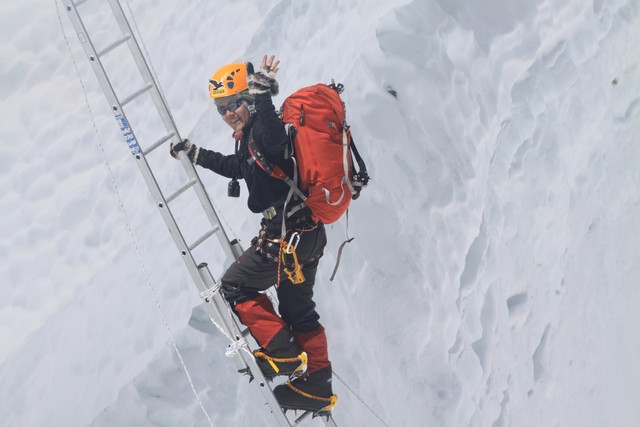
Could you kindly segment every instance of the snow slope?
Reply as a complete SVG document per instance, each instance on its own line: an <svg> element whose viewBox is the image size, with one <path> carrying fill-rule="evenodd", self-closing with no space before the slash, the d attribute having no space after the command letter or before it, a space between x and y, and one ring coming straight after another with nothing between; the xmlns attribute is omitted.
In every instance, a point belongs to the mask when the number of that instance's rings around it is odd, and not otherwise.
<svg viewBox="0 0 640 427"><path fill-rule="evenodd" d="M637 0L550 0L516 3L505 0L338 1L246 0L234 2L128 0L157 76L182 135L205 147L232 152L232 140L208 100L206 79L219 65L235 60L258 62L263 53L276 53L282 59L279 102L297 87L334 78L345 83L349 119L374 181L350 211L349 233L357 237L345 250L336 281L328 281L339 243L346 237L344 220L329 229L329 244L317 278L316 300L328 336L340 402L333 415L340 426L604 426L640 425L640 366L635 355L640 348L640 173L637 166L640 155L640 5ZM225 340L205 322L189 320L199 298L120 134L63 8L54 2L4 2L0 7L0 110L4 141L0 156L0 256L0 426L197 426L210 425L192 392L167 330L175 341L213 425L266 425L273 420L255 387L233 372L235 364L224 356ZM226 198L227 181L203 170L202 177L232 232L246 245L257 230L258 218L245 208L246 188L239 200ZM115 39L104 2L92 0L81 7L100 47ZM184 179L176 162L163 152L150 160L162 185L177 188ZM127 64L111 55L107 62L124 94L138 88ZM145 124L136 129L140 140L151 139L159 126L144 108L130 114ZM197 236L194 200L187 200L177 214L188 222L187 232Z"/></svg>

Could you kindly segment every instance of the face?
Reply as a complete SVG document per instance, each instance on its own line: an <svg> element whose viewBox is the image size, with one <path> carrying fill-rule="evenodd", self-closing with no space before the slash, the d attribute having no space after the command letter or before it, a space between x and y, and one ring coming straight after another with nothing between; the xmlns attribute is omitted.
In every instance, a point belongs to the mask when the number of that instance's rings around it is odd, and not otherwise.
<svg viewBox="0 0 640 427"><path fill-rule="evenodd" d="M228 107L222 116L223 120L235 131L239 131L242 130L249 120L249 112L245 104L241 104L238 108L237 99L231 98L228 100L223 100L217 104L219 111L225 107Z"/></svg>

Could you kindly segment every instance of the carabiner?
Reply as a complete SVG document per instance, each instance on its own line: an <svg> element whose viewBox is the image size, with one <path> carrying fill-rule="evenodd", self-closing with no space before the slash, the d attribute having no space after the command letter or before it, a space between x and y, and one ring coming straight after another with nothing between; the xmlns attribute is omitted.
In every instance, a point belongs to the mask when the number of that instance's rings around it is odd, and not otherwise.
<svg viewBox="0 0 640 427"><path fill-rule="evenodd" d="M296 232L294 232L291 236L287 245L285 249L285 253L288 254L292 254L291 248L293 245L293 250L295 251L300 241L300 233Z"/></svg>

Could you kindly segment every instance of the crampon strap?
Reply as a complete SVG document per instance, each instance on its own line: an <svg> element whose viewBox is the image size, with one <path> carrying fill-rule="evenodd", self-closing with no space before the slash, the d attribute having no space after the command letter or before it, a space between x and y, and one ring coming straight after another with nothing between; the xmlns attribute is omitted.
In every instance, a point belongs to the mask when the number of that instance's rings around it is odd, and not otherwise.
<svg viewBox="0 0 640 427"><path fill-rule="evenodd" d="M308 363L308 357L306 352L303 352L298 356L290 358L285 358L271 357L260 351L254 351L254 357L263 359L268 361L268 362L276 373L280 372L279 368L276 364L276 362L281 363L290 363L294 362L299 361L301 362L300 366L295 369L293 376L299 376L306 372L307 367Z"/></svg>
<svg viewBox="0 0 640 427"><path fill-rule="evenodd" d="M312 395L301 390L297 388L289 381L286 382L287 386L295 392L303 396L311 399L321 401L329 404L322 408L317 412L329 411L336 406L338 400L337 395L333 394L332 396L328 398Z"/></svg>

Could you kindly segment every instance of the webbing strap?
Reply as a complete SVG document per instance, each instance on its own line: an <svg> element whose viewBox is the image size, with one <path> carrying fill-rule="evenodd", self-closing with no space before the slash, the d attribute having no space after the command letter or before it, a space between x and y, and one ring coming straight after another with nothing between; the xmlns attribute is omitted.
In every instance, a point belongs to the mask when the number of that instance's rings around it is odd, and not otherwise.
<svg viewBox="0 0 640 427"><path fill-rule="evenodd" d="M256 358L260 358L266 360L271 366L274 370L274 372L279 373L280 369L276 364L276 362L281 363L287 363L300 362L299 366L295 368L293 375L295 377L300 376L306 372L308 363L308 357L306 352L301 352L298 356L289 358L283 358L273 357L269 356L261 351L257 350L253 353Z"/></svg>
<svg viewBox="0 0 640 427"><path fill-rule="evenodd" d="M329 281L333 281L336 275L338 268L339 267L343 249L346 244L349 243L355 239L352 237L344 241L343 242L339 247L338 253L336 258L336 262L331 276Z"/></svg>
<svg viewBox="0 0 640 427"><path fill-rule="evenodd" d="M336 202L331 202L331 194L329 190L328 191L325 187L321 187L325 195L325 199L326 203L332 206L336 206L340 204L344 198L346 192L345 191L343 186L342 185L346 183L350 186L349 181L346 176L344 176L341 181L341 188L342 192L339 198Z"/></svg>
<svg viewBox="0 0 640 427"><path fill-rule="evenodd" d="M336 275L340 262L343 250L346 244L354 240L354 237L349 237L349 211L347 208L346 215L346 239L339 247L338 253L336 258L336 262L331 276L329 281L333 281Z"/></svg>
<svg viewBox="0 0 640 427"><path fill-rule="evenodd" d="M336 406L338 400L337 395L333 394L331 397L327 398L322 397L313 395L305 392L295 387L289 380L286 385L295 392L303 396L311 399L320 401L328 403L328 405L320 409L318 412L327 411L331 410L332 408Z"/></svg>
<svg viewBox="0 0 640 427"><path fill-rule="evenodd" d="M292 157L294 164L294 181L290 183L284 180L289 184L290 188L283 206L283 215L281 229L281 237L284 238L286 234L286 214L285 216L287 206L293 195L295 190L297 189L297 176L298 178L297 169L297 164L296 159ZM286 178L291 181L288 177Z"/></svg>
<svg viewBox="0 0 640 427"><path fill-rule="evenodd" d="M343 181L348 187L352 195L356 194L356 191L353 186L351 181L351 177L349 174L349 141L347 133L347 129L346 124L343 129L343 159L344 177Z"/></svg>
<svg viewBox="0 0 640 427"><path fill-rule="evenodd" d="M288 217L290 217L298 211L306 207L308 205L304 201L299 204L289 209L289 212L285 215Z"/></svg>
<svg viewBox="0 0 640 427"><path fill-rule="evenodd" d="M359 172L367 172L366 164L360 155L358 151L354 140L352 136L350 146L351 151L354 156L357 163L358 164Z"/></svg>

